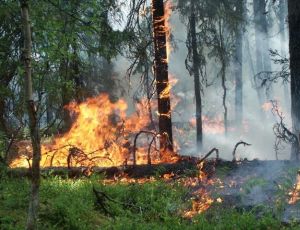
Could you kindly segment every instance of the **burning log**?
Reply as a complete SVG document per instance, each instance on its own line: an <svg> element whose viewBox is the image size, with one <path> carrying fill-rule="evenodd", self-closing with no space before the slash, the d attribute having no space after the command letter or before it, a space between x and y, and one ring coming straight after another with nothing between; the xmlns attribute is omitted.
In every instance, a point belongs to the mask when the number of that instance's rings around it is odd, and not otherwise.
<svg viewBox="0 0 300 230"><path fill-rule="evenodd" d="M97 174L105 174L106 178L113 178L117 177L121 175L126 175L132 178L142 178L152 176L157 176L157 173L162 174L161 175L173 173L177 175L182 175L188 172L193 171L197 171L197 166L199 163L199 158L193 157L181 157L177 162L173 163L164 163L148 165L149 164L143 165L129 166L109 167L92 167L92 173ZM67 176L72 177L89 176L84 172L88 169L85 165L80 167L46 167L41 169L43 175L50 173L52 174L50 175ZM28 169L24 168L13 168L8 170L8 175L15 177L27 177L30 175ZM216 163L212 161L205 161L205 164L209 165Z"/></svg>

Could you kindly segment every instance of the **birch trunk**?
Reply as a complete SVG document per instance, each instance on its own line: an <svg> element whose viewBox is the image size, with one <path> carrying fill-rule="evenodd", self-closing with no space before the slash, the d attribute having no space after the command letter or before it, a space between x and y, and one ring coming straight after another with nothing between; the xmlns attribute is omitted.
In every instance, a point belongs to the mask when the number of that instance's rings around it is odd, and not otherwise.
<svg viewBox="0 0 300 230"><path fill-rule="evenodd" d="M31 173L31 191L29 201L29 205L27 223L26 229L29 230L37 229L38 208L39 204L39 197L40 175L40 165L41 151L39 131L38 127L37 112L34 104L33 97L32 77L31 64L31 49L32 45L31 34L31 30L29 16L29 6L27 0L20 0L21 8L21 16L23 27L24 45L22 58L23 58L25 74L25 96L28 116L29 118L29 124L31 140L32 143L33 155Z"/></svg>

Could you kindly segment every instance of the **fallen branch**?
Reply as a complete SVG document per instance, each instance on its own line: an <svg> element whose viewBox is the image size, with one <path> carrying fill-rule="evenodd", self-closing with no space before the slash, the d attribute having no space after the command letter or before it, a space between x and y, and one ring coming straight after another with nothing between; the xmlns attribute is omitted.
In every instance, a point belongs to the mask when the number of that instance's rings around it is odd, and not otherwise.
<svg viewBox="0 0 300 230"><path fill-rule="evenodd" d="M250 146L252 145L243 141L238 142L235 146L232 155L233 153L233 162L236 162L237 161L236 156L236 151L239 145L244 145L244 147L249 146Z"/></svg>

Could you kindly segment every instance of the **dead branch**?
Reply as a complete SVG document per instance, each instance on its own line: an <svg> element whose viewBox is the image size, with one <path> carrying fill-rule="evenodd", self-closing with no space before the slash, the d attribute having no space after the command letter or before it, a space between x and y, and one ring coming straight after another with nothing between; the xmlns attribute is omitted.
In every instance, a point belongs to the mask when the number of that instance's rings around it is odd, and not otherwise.
<svg viewBox="0 0 300 230"><path fill-rule="evenodd" d="M273 126L273 130L276 138L275 142L275 146L276 158L278 158L278 153L279 147L282 143L283 142L289 144L293 146L297 146L296 153L297 151L297 158L299 158L300 150L300 148L299 137L287 128L285 123L284 122L284 118L283 114L279 109L277 101L271 101L272 105L272 111L273 115L279 118L279 122L278 122Z"/></svg>
<svg viewBox="0 0 300 230"><path fill-rule="evenodd" d="M136 208L136 209L141 211L143 207L137 206L131 203L127 203L121 202L117 200L112 198L105 193L105 192L97 190L93 185L93 193L95 194L96 198L96 204L103 212L104 210L105 215L108 215L113 216L113 215L108 209L109 207L108 202L113 202L113 203L121 205L125 207L129 207Z"/></svg>
<svg viewBox="0 0 300 230"><path fill-rule="evenodd" d="M200 164L201 163L207 159L211 154L215 152L216 154L216 158L218 161L219 157L219 150L216 148L211 149L202 159L199 160L201 161L197 162Z"/></svg>
<svg viewBox="0 0 300 230"><path fill-rule="evenodd" d="M109 215L112 216L112 214L109 210L108 203L107 201L113 201L113 199L111 198L105 193L101 191L97 191L93 185L93 192L96 197L96 206L101 209L104 213L105 215Z"/></svg>
<svg viewBox="0 0 300 230"><path fill-rule="evenodd" d="M137 141L139 136L144 133L144 134L148 134L153 136L153 139L157 139L156 138L160 135L158 133L151 131L141 130L143 131L138 132L135 137L134 139L133 154L133 164L135 167L136 163L136 151ZM148 163L150 162L151 165L151 159L149 161L149 158L151 158L150 153L150 149L152 144L154 141L154 140L152 140L150 143L148 150Z"/></svg>
<svg viewBox="0 0 300 230"><path fill-rule="evenodd" d="M237 161L236 156L236 151L239 145L244 145L244 147L249 146L250 146L252 145L243 141L241 141L237 143L236 144L235 146L232 155L233 153L233 162L236 162Z"/></svg>

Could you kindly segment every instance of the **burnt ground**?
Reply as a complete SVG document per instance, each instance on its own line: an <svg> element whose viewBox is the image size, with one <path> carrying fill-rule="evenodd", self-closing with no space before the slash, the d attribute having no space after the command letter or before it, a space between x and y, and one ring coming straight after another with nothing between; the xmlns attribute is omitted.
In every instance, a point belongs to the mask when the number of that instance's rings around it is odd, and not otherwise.
<svg viewBox="0 0 300 230"><path fill-rule="evenodd" d="M300 164L296 162L286 161L261 161L257 160L249 161L245 160L243 161L234 163L232 162L221 162L217 165L213 177L216 182L212 185L208 185L207 188L210 192L211 196L215 198L221 197L223 201L221 206L225 208L248 210L256 210L258 216L260 215L265 211L271 212L275 215L282 219L283 223L300 222L300 202L296 202L295 204L288 204L292 193L298 196L300 191L296 191L295 186L297 176L297 172L300 168Z"/></svg>

